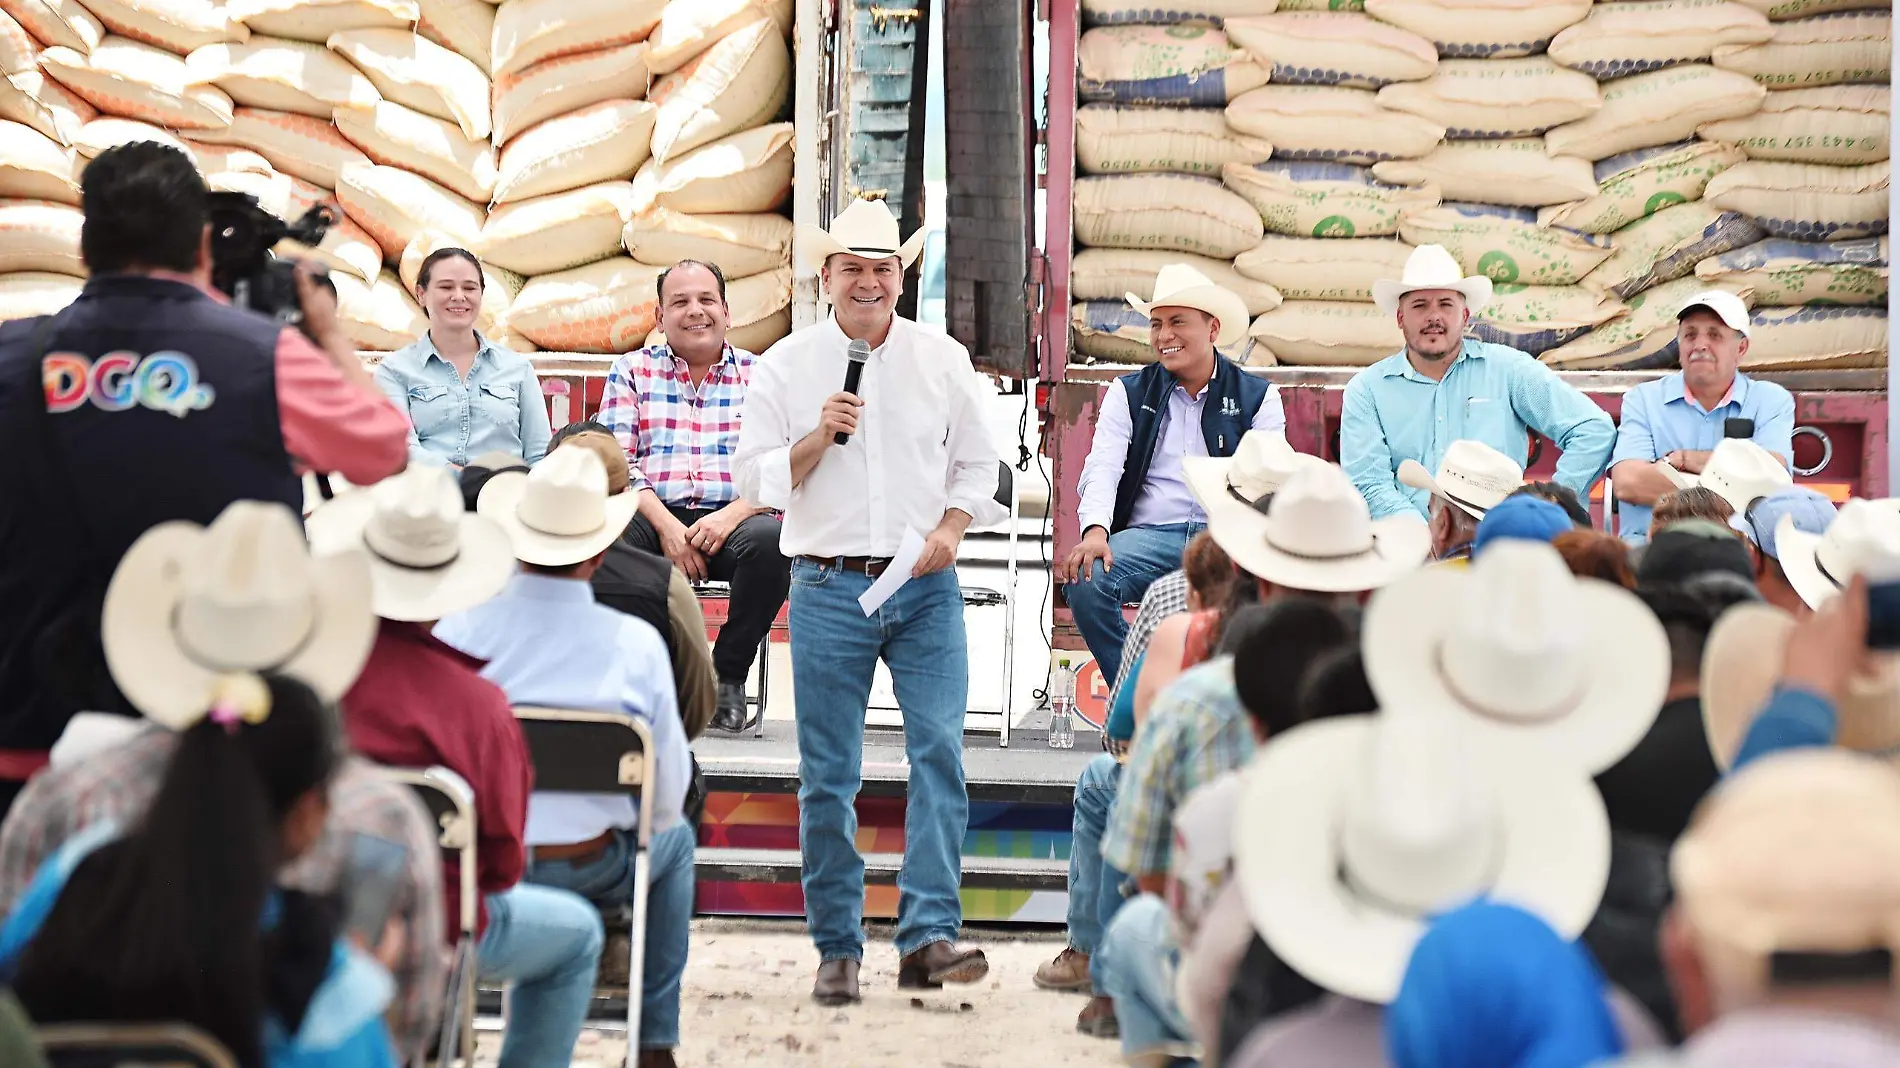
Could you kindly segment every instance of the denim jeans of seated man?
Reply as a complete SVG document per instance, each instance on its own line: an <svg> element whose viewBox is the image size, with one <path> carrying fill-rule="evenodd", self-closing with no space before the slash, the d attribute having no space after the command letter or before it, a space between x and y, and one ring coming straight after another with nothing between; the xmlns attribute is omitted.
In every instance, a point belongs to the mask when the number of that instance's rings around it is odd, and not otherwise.
<svg viewBox="0 0 1900 1068"><path fill-rule="evenodd" d="M604 938L601 916L594 906L573 892L523 883L486 899L489 922L478 949L478 972L483 981L505 981L507 1026L497 1068L567 1068L590 1004Z"/></svg>
<svg viewBox="0 0 1900 1068"><path fill-rule="evenodd" d="M1176 980L1180 956L1167 906L1157 895L1143 894L1125 902L1107 927L1099 954L1101 965L1097 989L1113 999L1125 1059L1130 1065L1197 1066L1200 1053L1176 999Z"/></svg>
<svg viewBox="0 0 1900 1068"><path fill-rule="evenodd" d="M1099 992L1101 985L1099 950L1104 930L1123 903L1122 885L1127 877L1103 859L1100 846L1118 794L1121 767L1112 756L1104 752L1090 761L1078 778L1074 793L1067 921L1069 946L1091 956L1090 973Z"/></svg>
<svg viewBox="0 0 1900 1068"><path fill-rule="evenodd" d="M1121 652L1129 630L1123 611L1124 604L1139 602L1151 584L1161 576L1181 567L1188 541L1205 528L1204 524L1187 523L1158 526L1131 526L1109 536L1109 545L1115 564L1106 570L1099 561L1092 565L1090 576L1063 586L1064 599L1072 612L1078 629L1098 665L1104 684L1112 689L1119 675Z"/></svg>
<svg viewBox="0 0 1900 1068"><path fill-rule="evenodd" d="M822 960L863 959L864 864L855 844L857 824L854 802L862 782L862 749L867 705L878 659L887 664L903 718L905 749L909 769L896 947L901 955L957 937L962 919L959 893L962 843L967 829L969 809L962 758L963 726L968 694L968 658L962 599L954 567L908 580L869 618L857 600L875 580L863 574L799 559L793 562L789 610L800 780L800 844L808 927Z"/></svg>
<svg viewBox="0 0 1900 1068"><path fill-rule="evenodd" d="M683 823L653 836L649 852L651 874L645 928L643 975L640 979L642 1006L639 1047L643 1049L673 1049L679 1045L680 988L687 962L694 897L695 829ZM613 842L600 857L579 863L560 860L531 862L527 877L530 882L574 891L602 910L613 912L630 906L632 901L634 832L617 831Z"/></svg>

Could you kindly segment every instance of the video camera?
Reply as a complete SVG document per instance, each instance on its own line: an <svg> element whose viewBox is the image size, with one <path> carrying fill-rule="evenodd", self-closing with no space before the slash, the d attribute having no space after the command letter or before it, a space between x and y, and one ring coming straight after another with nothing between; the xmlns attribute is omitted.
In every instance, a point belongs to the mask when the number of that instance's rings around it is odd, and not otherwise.
<svg viewBox="0 0 1900 1068"><path fill-rule="evenodd" d="M294 223L287 223L262 207L254 195L238 192L211 192L208 201L208 216L211 228L211 261L213 286L230 297L234 305L258 312L286 325L301 325L303 311L294 280L295 263L275 256L271 250L286 238L311 246L321 243L329 227L337 223L335 211L327 205L314 206ZM334 294L334 284L325 273L317 273L316 280Z"/></svg>

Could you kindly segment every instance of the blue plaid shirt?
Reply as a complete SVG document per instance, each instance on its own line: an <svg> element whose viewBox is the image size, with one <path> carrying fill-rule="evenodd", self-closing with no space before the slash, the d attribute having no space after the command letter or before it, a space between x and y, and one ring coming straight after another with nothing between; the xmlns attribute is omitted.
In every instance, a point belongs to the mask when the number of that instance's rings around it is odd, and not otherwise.
<svg viewBox="0 0 1900 1068"><path fill-rule="evenodd" d="M687 365L663 342L619 357L610 372L596 419L614 433L629 457L633 490L651 489L667 506L696 509L718 508L739 498L730 464L738 442L744 397L757 356L727 344L723 356L695 388Z"/></svg>

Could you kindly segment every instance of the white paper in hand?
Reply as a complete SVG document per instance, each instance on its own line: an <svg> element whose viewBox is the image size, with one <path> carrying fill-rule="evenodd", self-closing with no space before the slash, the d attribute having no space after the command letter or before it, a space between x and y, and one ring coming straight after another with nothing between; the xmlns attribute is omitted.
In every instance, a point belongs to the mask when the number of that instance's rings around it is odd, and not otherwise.
<svg viewBox="0 0 1900 1068"><path fill-rule="evenodd" d="M907 528L899 547L883 572L859 598L860 605L867 617L872 615L900 588L910 579L912 570L921 556L925 545L924 537L912 529Z"/></svg>

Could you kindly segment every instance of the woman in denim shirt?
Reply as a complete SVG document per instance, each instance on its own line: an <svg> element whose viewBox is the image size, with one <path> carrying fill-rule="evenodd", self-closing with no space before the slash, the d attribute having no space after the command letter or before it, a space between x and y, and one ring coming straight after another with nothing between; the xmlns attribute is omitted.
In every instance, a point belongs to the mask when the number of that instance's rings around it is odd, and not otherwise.
<svg viewBox="0 0 1900 1068"><path fill-rule="evenodd" d="M545 454L552 431L534 367L526 358L482 337L475 327L482 301L484 282L478 258L462 248L442 248L425 258L417 279L417 296L430 323L428 332L411 345L386 357L376 369L375 379L394 404L408 413L412 426L409 442L411 460L465 467L472 457L499 450L535 463Z"/></svg>

